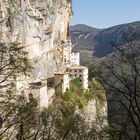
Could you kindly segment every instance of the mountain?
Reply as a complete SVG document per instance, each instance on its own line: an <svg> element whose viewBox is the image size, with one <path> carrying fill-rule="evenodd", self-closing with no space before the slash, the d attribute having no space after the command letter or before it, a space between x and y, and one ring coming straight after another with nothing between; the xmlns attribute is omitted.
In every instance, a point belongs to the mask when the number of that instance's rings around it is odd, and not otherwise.
<svg viewBox="0 0 140 140"><path fill-rule="evenodd" d="M126 43L127 39L131 40L135 40L135 39L140 37L140 21L135 22L114 26L106 29L101 29L93 28L89 26L81 24L80 24L73 26L70 27L70 33L72 41L72 42L74 45L74 46L73 50L76 51L86 50L93 51L93 49L94 49L96 57L102 57L112 52L113 52L113 48L112 43L113 42L118 45L122 45Z"/></svg>
<svg viewBox="0 0 140 140"><path fill-rule="evenodd" d="M82 50L80 49L87 50L92 50L94 48L96 40L95 39L96 35L99 33L100 29L95 28L82 24L77 24L79 25L71 26L70 29L70 33L72 41L72 43L73 43L75 47L74 46L74 50Z"/></svg>
<svg viewBox="0 0 140 140"><path fill-rule="evenodd" d="M93 31L91 32L96 32L100 29L95 28L82 24L76 24L78 25L70 26L70 31L81 31L88 32Z"/></svg>

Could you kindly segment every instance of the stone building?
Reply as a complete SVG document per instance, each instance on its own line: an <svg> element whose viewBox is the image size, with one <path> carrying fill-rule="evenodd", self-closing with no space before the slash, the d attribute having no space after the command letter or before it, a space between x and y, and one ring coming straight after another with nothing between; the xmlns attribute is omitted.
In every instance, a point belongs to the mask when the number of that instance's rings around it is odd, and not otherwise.
<svg viewBox="0 0 140 140"><path fill-rule="evenodd" d="M70 85L69 84L70 80L69 77L69 73L64 70L62 70L54 73L55 79L55 88L60 87L60 88L61 91L59 91L63 93L66 92L68 88L69 90Z"/></svg>
<svg viewBox="0 0 140 140"><path fill-rule="evenodd" d="M49 101L49 99L47 91L47 86L46 85L42 85L39 81L39 83L32 83L32 85L30 85L30 88L26 89L25 92L26 97L30 100L30 98L34 98L38 101L39 105L40 108L47 107L48 107Z"/></svg>
<svg viewBox="0 0 140 140"><path fill-rule="evenodd" d="M66 42L64 44L62 49L62 53L59 54L62 55L63 61L63 63L66 67L68 65L72 65L77 64L75 65L80 65L80 56L79 52L74 52L72 51L73 45L72 45L70 37L68 37Z"/></svg>
<svg viewBox="0 0 140 140"><path fill-rule="evenodd" d="M24 89L24 93L28 100L32 99L33 98L37 100L40 108L44 108L45 107L47 108L49 104L52 100L53 97L55 93L55 90L52 88L48 87L45 83L39 82L32 82L34 83L30 83L28 88Z"/></svg>
<svg viewBox="0 0 140 140"><path fill-rule="evenodd" d="M63 53L61 53L63 58L63 62L64 66L63 66L62 70L59 70L54 73L55 81L55 86L61 85L61 92L63 93L67 90L65 89L69 89L69 84L70 80L72 80L76 78L80 78L82 84L85 89L88 89L88 68L80 65L80 56L79 52L72 52L72 46L71 39L68 37L67 41L64 44L62 50Z"/></svg>
<svg viewBox="0 0 140 140"><path fill-rule="evenodd" d="M62 53L63 57L63 61L64 65L66 65L70 64L71 58L71 53L72 47L70 39L69 38L65 44L64 43L63 50L63 55Z"/></svg>
<svg viewBox="0 0 140 140"><path fill-rule="evenodd" d="M76 78L80 78L80 82L81 81L84 88L87 89L88 89L88 68L83 66L77 65L70 65L72 66L67 66L66 68L68 73L69 73L70 80L72 80Z"/></svg>
<svg viewBox="0 0 140 140"><path fill-rule="evenodd" d="M71 52L71 65L76 65L74 64L79 65L80 65L80 56L79 52Z"/></svg>
<svg viewBox="0 0 140 140"><path fill-rule="evenodd" d="M66 90L70 88L70 84L69 84L71 80L73 80L77 78L80 78L80 81L84 88L84 89L88 89L88 68L83 66L77 65L67 65L69 66L65 66L67 67L54 73L55 84L56 90L58 86L60 90L59 91L63 93L67 91Z"/></svg>

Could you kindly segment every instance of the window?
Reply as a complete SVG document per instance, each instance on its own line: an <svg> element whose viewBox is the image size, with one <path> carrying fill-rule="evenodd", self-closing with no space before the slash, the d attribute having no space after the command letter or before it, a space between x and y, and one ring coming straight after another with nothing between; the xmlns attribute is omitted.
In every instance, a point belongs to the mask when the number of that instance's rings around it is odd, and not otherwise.
<svg viewBox="0 0 140 140"><path fill-rule="evenodd" d="M29 100L31 101L33 98L33 94L31 93L29 93Z"/></svg>

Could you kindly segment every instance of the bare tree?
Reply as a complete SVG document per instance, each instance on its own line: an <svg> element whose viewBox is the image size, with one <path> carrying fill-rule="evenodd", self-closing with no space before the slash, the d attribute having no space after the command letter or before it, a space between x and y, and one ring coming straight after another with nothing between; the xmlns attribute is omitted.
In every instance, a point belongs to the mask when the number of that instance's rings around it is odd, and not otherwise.
<svg viewBox="0 0 140 140"><path fill-rule="evenodd" d="M136 40L125 38L127 43L123 46L119 46L113 43L114 51L114 53L113 53L107 57L105 61L102 62L102 66L100 66L100 71L98 68L98 75L101 81L108 93L107 94L109 98L110 98L114 105L111 118L114 123L115 124L111 123L111 128L110 133L112 137L112 139L117 139L121 140L122 139L139 140L140 138L140 83L140 51L140 44L138 39L134 39ZM110 101L109 104L110 106Z"/></svg>
<svg viewBox="0 0 140 140"><path fill-rule="evenodd" d="M20 105L26 100L21 97L24 95L19 96L14 93L18 92L16 90L16 78L28 74L30 67L29 61L27 55L28 55L21 44L17 43L2 43L1 41L0 46L0 109L1 107L0 114L0 125L1 123L0 132L0 136L7 134L7 136L10 136L12 131L11 132L11 128L12 128L14 132L15 130L13 126L17 127L18 124L21 124L21 121L19 121L18 116L20 117L23 106L24 105Z"/></svg>

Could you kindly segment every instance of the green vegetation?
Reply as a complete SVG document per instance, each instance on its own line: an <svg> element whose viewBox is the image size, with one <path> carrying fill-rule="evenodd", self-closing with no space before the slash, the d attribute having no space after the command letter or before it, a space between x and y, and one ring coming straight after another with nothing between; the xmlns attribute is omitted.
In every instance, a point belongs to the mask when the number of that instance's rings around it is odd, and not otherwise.
<svg viewBox="0 0 140 140"><path fill-rule="evenodd" d="M61 102L70 102L74 105L80 109L81 109L87 105L88 101L92 100L92 99L96 101L97 110L100 110L103 106L106 100L105 93L104 89L103 88L99 82L97 81L89 81L89 88L90 89L86 90L83 88L79 78L72 80L70 84L70 89L68 90L63 94L58 94L58 96L56 98L61 100Z"/></svg>
<svg viewBox="0 0 140 140"><path fill-rule="evenodd" d="M106 103L106 98L105 91L101 84L97 81L92 81L90 82L89 83L89 95L88 93L89 98L91 98L95 99L96 103L96 107L97 111L101 111L100 110L104 105L105 101Z"/></svg>
<svg viewBox="0 0 140 140"><path fill-rule="evenodd" d="M92 139L96 139L98 131L96 128L89 129L89 124L86 122L85 122L84 109L88 103L89 101L94 100L96 101L96 107L97 113L101 113L100 112L100 110L104 105L106 100L105 96L105 92L103 88L99 82L95 81L90 81L89 84L89 88L90 89L86 90L83 88L79 78L72 80L70 84L70 89L68 90L63 94L61 92L58 94L56 96L53 102L54 103L50 105L48 110L53 114L54 111L57 112L57 115L55 115L55 126L57 130L58 135L57 138L60 139L66 139L75 140L77 136L78 138L76 139L87 139L87 137L90 137ZM95 125L97 125L97 122L95 122ZM99 118L101 116L98 114ZM79 113L76 112L78 111Z"/></svg>
<svg viewBox="0 0 140 140"><path fill-rule="evenodd" d="M88 77L89 81L92 81L95 76L94 72L93 67L89 67L88 73Z"/></svg>

